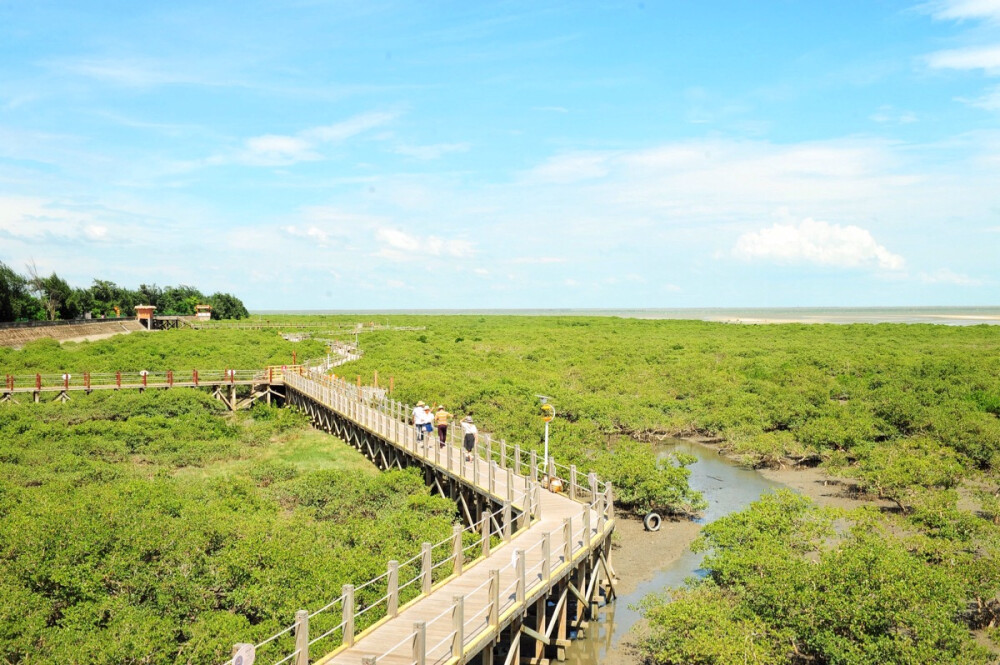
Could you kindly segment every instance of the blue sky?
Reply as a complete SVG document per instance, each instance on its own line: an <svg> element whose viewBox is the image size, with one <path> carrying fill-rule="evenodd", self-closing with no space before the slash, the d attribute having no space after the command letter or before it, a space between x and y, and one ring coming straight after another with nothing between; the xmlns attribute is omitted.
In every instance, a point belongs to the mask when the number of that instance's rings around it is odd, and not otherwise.
<svg viewBox="0 0 1000 665"><path fill-rule="evenodd" d="M997 305L1000 259L1000 0L781 2L268 2L60 2L0 0L0 260L20 270L30 260L80 286L99 276L127 285L184 283L236 293L252 308L664 307Z"/></svg>

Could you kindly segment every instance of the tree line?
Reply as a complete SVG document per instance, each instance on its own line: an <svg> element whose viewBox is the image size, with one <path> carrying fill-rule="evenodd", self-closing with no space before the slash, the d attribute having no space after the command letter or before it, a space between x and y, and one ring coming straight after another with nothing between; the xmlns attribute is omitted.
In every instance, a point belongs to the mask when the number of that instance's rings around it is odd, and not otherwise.
<svg viewBox="0 0 1000 665"><path fill-rule="evenodd" d="M120 286L109 280L95 279L91 286L85 288L73 287L54 272L48 276L42 276L34 265L28 265L28 275L20 274L0 261L0 322L23 321L64 320L82 318L89 312L93 317L133 316L135 305L154 305L159 315L193 315L197 304L212 305L212 319L237 319L249 317L248 311L241 300L232 294L218 292L207 296L193 286L184 285L159 287L155 284L142 284L135 290Z"/></svg>

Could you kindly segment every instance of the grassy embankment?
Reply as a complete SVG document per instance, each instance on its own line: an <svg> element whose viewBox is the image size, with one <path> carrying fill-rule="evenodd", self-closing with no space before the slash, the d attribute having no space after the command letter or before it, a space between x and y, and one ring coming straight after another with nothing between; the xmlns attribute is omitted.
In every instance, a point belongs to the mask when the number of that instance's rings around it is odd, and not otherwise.
<svg viewBox="0 0 1000 665"><path fill-rule="evenodd" d="M223 662L236 641L258 640L291 623L296 609L316 609L338 595L343 583L357 583L381 573L388 559L408 559L423 542L445 539L456 516L451 502L430 496L420 478L404 472L379 473L352 449L308 428L304 417L290 410L262 407L232 415L205 393L188 389L170 391L76 394L70 403L0 405L0 663L208 663ZM294 347L272 334L175 332L137 335L81 345L34 344L22 352L1 351L0 371L111 370L121 368L253 367L284 361ZM312 624L323 632L340 620L337 616L319 615Z"/></svg>

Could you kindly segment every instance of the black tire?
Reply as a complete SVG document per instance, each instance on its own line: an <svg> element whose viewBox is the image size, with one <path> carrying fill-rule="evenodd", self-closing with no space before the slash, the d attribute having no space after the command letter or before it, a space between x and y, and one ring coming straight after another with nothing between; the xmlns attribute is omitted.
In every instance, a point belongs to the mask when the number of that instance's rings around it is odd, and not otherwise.
<svg viewBox="0 0 1000 665"><path fill-rule="evenodd" d="M650 512L643 518L643 524L646 531L654 532L659 531L662 521L661 516L655 512Z"/></svg>

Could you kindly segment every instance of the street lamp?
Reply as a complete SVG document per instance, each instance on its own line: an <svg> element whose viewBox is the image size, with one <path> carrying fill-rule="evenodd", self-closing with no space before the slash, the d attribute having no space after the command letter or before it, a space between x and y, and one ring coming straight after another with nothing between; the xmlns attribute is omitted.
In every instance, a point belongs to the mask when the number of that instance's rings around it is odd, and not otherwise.
<svg viewBox="0 0 1000 665"><path fill-rule="evenodd" d="M549 464L548 444L549 442L549 422L554 419L556 413L554 407L548 403L549 397L542 395L536 395L540 400L541 403L542 417L545 423L544 446L544 454L543 461L546 474L548 476Z"/></svg>

